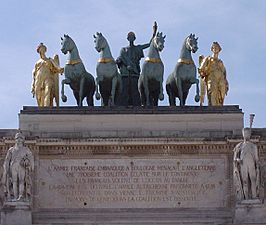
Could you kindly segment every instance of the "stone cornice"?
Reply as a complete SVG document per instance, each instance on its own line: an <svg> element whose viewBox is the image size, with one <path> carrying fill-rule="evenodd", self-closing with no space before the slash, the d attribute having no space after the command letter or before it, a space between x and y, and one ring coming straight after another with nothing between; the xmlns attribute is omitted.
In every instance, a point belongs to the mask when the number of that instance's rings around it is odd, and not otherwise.
<svg viewBox="0 0 266 225"><path fill-rule="evenodd" d="M23 106L23 108L20 112L20 114L45 114L49 115L54 114L67 114L71 115L78 114L91 114L89 115L95 114L99 115L100 114L114 114L112 115L119 114L201 114L234 113L239 113L243 114L242 109L240 109L238 105L227 105L222 107L218 106L187 106L183 107L175 106L162 106L146 108L144 107L125 107L121 106L117 107L103 107L99 106L89 107L63 106L65 107L43 107Z"/></svg>

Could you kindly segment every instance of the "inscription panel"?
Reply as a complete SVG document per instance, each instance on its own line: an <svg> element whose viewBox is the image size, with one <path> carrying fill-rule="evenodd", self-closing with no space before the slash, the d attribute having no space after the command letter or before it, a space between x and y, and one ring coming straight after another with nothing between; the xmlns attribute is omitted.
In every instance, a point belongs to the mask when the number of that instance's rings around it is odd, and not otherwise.
<svg viewBox="0 0 266 225"><path fill-rule="evenodd" d="M166 208L187 207L191 208L198 207L226 207L226 189L228 185L226 177L226 173L227 163L225 157L213 158L177 157L164 159L154 158L145 159L139 158L113 159L40 159L38 190L37 206L41 208Z"/></svg>

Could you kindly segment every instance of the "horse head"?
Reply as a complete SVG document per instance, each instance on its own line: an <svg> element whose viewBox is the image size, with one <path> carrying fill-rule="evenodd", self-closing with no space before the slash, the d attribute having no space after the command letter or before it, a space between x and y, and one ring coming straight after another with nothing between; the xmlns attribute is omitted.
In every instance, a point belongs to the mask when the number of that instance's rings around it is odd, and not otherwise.
<svg viewBox="0 0 266 225"><path fill-rule="evenodd" d="M195 34L190 34L186 39L186 47L188 50L193 52L194 54L198 49L198 41L197 43L198 37L196 39Z"/></svg>
<svg viewBox="0 0 266 225"><path fill-rule="evenodd" d="M75 44L73 40L72 41L71 37L65 34L64 33L64 38L61 37L62 42L61 43L62 47L61 48L62 53L67 54L67 52L71 52L75 46Z"/></svg>
<svg viewBox="0 0 266 225"><path fill-rule="evenodd" d="M96 35L93 35L94 39L95 39L94 41L95 45L95 49L99 52L100 52L105 48L107 44L106 40L102 34L103 33L98 33L97 31Z"/></svg>
<svg viewBox="0 0 266 225"><path fill-rule="evenodd" d="M164 47L164 44L166 35L164 35L164 37L162 32L158 32L156 36L154 37L153 42L154 47L159 51L162 51Z"/></svg>

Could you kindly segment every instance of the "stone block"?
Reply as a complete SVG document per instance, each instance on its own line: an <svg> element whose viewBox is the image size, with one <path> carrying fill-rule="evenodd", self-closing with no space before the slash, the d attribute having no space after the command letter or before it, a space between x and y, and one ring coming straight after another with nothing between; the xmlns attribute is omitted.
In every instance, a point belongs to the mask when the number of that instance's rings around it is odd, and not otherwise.
<svg viewBox="0 0 266 225"><path fill-rule="evenodd" d="M182 156L174 158L141 158L99 159L41 159L39 167L38 198L37 196L36 203L40 209L51 208L78 208L82 209L91 208L192 208L190 209L204 208L227 207L229 198L226 191L229 185L226 175L228 168L227 162L225 157L207 157L203 158L190 156Z"/></svg>
<svg viewBox="0 0 266 225"><path fill-rule="evenodd" d="M32 223L32 214L30 204L27 202L6 202L3 207L2 211L1 212L1 225L31 225Z"/></svg>
<svg viewBox="0 0 266 225"><path fill-rule="evenodd" d="M246 200L241 203L236 205L235 212L235 217L234 222L237 224L243 223L248 224L252 224L252 225L257 223L258 224L266 223L266 207L260 200L256 199L254 200Z"/></svg>

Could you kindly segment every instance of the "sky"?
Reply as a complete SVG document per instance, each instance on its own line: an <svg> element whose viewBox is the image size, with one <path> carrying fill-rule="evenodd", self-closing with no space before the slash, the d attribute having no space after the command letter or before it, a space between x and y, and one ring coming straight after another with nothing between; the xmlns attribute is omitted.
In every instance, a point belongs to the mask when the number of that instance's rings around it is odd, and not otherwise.
<svg viewBox="0 0 266 225"><path fill-rule="evenodd" d="M211 55L210 48L213 41L218 41L222 48L219 56L223 61L227 71L227 77L229 84L229 92L225 99L225 105L239 105L244 113L244 122L248 126L250 113L255 113L254 127L266 127L266 39L266 0L238 0L232 1L210 0L195 0L191 1L181 0L103 0L99 1L91 0L47 0L43 1L35 0L9 0L1 2L0 13L0 65L1 70L0 75L1 79L0 86L0 129L7 128L18 128L18 114L23 106L37 106L36 99L32 97L31 91L32 73L35 63L39 58L36 48L41 41L48 47L47 56L51 57L55 54L59 55L61 66L66 62L66 56L60 52L61 45L60 37L66 34L72 37L76 44L86 69L96 77L95 67L99 54L94 47L93 34L101 31L108 41L114 58L118 57L121 48L128 45L126 38L128 31L134 31L137 38L135 44L147 44L151 38L153 21L157 21L158 30L166 35L164 50L160 54L165 67L164 78L164 87L167 77L173 70L177 62L183 41L191 32L199 36L198 43L199 50L192 56L197 66L199 55ZM75 106L75 101L69 86L65 90L68 97L68 103L59 102L61 106ZM200 105L194 101L195 87L192 87L187 100L187 105ZM162 106L168 105L168 99L164 88L165 100L158 104ZM100 105L100 101L95 100L95 105ZM59 80L63 80L63 74Z"/></svg>

